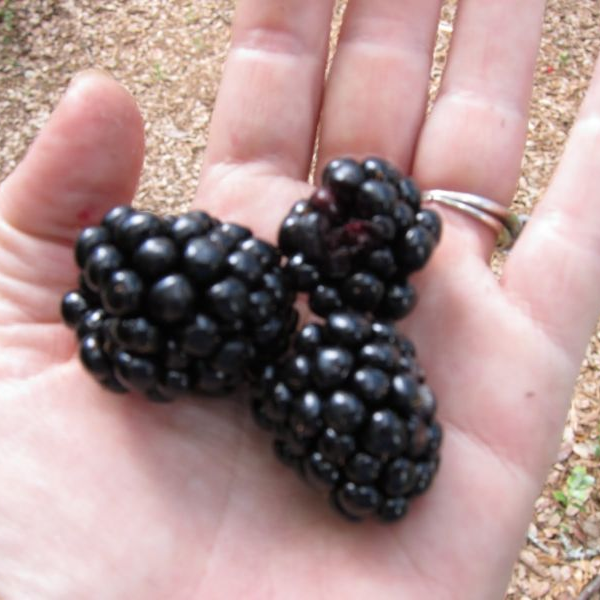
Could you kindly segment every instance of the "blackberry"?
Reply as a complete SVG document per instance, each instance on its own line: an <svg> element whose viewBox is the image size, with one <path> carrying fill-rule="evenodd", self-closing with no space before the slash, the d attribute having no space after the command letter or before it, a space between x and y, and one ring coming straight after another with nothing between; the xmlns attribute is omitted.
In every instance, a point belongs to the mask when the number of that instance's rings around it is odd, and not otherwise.
<svg viewBox="0 0 600 600"><path fill-rule="evenodd" d="M349 158L337 159L329 163L324 170L322 184L309 199L297 202L281 225L279 233L279 247L287 259L284 270L288 283L293 290L308 293L311 310L322 317L343 308L365 312L382 319L401 319L411 312L416 302L416 292L408 280L411 274L425 266L440 238L441 222L436 212L421 208L420 193L412 179L403 176L389 163L379 158L369 157L361 163Z"/></svg>
<svg viewBox="0 0 600 600"><path fill-rule="evenodd" d="M166 401L184 393L223 394L231 391L286 349L298 318L293 306L295 298L284 284L280 253L271 245L254 237L246 227L221 222L204 212L196 211L176 217L163 217L123 206L112 209L104 218L101 225L84 229L75 245L75 260L82 270L79 288L66 294L62 300L61 311L65 323L76 331L80 342L80 357L85 368L101 383L113 391L138 390L154 401Z"/></svg>
<svg viewBox="0 0 600 600"><path fill-rule="evenodd" d="M430 485L438 467L442 431L435 418L436 401L417 362L414 345L395 330L392 323L371 320L355 312L338 311L330 314L323 324L310 323L301 329L295 337L292 350L276 365L267 365L253 391L252 408L258 424L273 435L276 454L283 463L294 468L309 483L326 494L338 512L352 521L374 516L386 522L400 519L407 511L410 499L424 492Z"/></svg>

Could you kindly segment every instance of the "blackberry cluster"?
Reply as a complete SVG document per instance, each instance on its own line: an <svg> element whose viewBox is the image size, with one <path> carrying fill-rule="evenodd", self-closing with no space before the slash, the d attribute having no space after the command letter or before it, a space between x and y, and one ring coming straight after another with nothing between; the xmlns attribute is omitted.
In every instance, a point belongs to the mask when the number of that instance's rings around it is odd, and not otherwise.
<svg viewBox="0 0 600 600"><path fill-rule="evenodd" d="M333 160L324 170L321 187L309 199L297 202L281 226L279 237L279 248L288 259L284 269L290 287L297 291L308 292L311 311L324 317L334 311L346 308L373 314L377 318L402 319L412 310L417 300L415 290L408 280L409 275L425 265L440 238L441 222L436 212L421 208L421 194L412 179L403 176L389 163L379 158L368 158L361 163L349 158Z"/></svg>
<svg viewBox="0 0 600 600"><path fill-rule="evenodd" d="M139 391L155 402L165 402L185 394L224 395L249 379L253 384L252 407L257 422L272 434L278 459L297 470L310 484L326 493L336 510L353 521L373 516L389 523L405 515L411 498L427 490L438 468L442 431L435 418L436 400L417 361L414 344L397 332L392 321L408 315L418 299L407 277L425 265L440 237L441 224L437 213L421 208L420 193L414 183L381 158L369 158L360 163L351 159L334 160L325 168L322 186L308 199L296 203L279 230L279 249L252 236L251 231L240 225L223 223L200 210L175 217L162 217L123 206L109 211L99 226L86 228L76 241L75 258L82 271L78 288L64 295L61 308L64 322L78 333L81 363L102 385L116 392ZM294 307L297 292L307 292L311 310L323 319L296 332L298 315Z"/></svg>
<svg viewBox="0 0 600 600"><path fill-rule="evenodd" d="M438 467L441 429L435 419L436 401L417 363L413 344L396 331L393 324L367 318L354 312L335 311L328 316L324 324L310 323L300 330L295 338L293 351L278 365L267 366L255 391L253 405L255 418L262 427L272 432L275 452L282 462L296 469L310 484L327 493L333 506L343 515L352 520L359 520L372 515L386 522L399 519L406 513L410 498L422 493L428 488Z"/></svg>
<svg viewBox="0 0 600 600"><path fill-rule="evenodd" d="M80 356L85 367L101 384L116 392L139 391L156 401L166 401L178 395L193 392L215 395L228 393L259 369L264 361L273 361L288 348L290 336L297 324L297 314L293 307L295 296L286 289L280 265L281 256L273 246L252 236L251 231L238 225L222 223L204 212L192 212L176 217L162 217L118 206L108 213L100 226L86 228L76 241L75 258L82 271L79 289L66 293L62 302L62 316L67 325L75 329L80 341Z"/></svg>

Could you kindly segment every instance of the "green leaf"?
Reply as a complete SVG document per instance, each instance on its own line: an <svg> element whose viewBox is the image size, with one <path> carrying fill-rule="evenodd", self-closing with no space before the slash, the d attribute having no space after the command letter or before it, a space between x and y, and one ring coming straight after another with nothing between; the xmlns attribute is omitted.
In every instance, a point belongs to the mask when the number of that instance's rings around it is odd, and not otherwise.
<svg viewBox="0 0 600 600"><path fill-rule="evenodd" d="M554 499L566 508L569 507L574 507L578 510L585 510L584 504L589 498L592 489L596 482L595 478L589 474L584 466L578 465L572 469L562 490L557 490L553 492Z"/></svg>
<svg viewBox="0 0 600 600"><path fill-rule="evenodd" d="M155 63L154 64L154 74L155 78L159 81L162 81L164 78L163 69L162 71L162 67L159 62Z"/></svg>
<svg viewBox="0 0 600 600"><path fill-rule="evenodd" d="M592 488L595 483L595 478L589 474L584 466L576 465L572 470L567 479L566 486L563 493L567 500L567 505L572 505L581 510L588 499Z"/></svg>
<svg viewBox="0 0 600 600"><path fill-rule="evenodd" d="M588 474L586 468L580 465L573 468L567 480L567 484L570 491L585 491L595 483L595 478Z"/></svg>
<svg viewBox="0 0 600 600"><path fill-rule="evenodd" d="M569 502L568 501L567 497L562 490L557 490L553 492L553 495L554 499L564 506L567 507Z"/></svg>

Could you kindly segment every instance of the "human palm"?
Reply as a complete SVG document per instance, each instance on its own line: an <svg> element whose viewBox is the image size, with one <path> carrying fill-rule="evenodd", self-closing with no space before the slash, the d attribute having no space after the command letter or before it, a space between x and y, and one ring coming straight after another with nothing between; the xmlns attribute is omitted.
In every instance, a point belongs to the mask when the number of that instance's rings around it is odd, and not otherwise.
<svg viewBox="0 0 600 600"><path fill-rule="evenodd" d="M112 205L132 200L143 156L142 124L133 100L108 77L90 72L77 78L23 162L0 188L0 525L0 596L5 600L28 598L369 598L500 598L556 446L583 351L599 310L600 252L597 216L583 209L596 195L593 158L600 148L597 112L600 102L600 78L596 77L555 180L508 260L499 282L487 266L493 242L490 232L460 214L444 211L444 239L428 267L416 279L420 300L414 315L399 325L413 340L439 402L439 417L445 431L440 472L427 494L412 503L405 521L391 526L346 523L272 457L267 437L253 425L243 399L184 400L162 407L135 396L118 397L98 387L79 366L73 334L59 323L59 297L76 282L71 246L79 228L95 221ZM370 1L351 2L323 102L318 167L336 154L384 155L415 176L420 185L475 192L508 204L516 185L526 128L526 114L543 2L463 2L441 95L423 126L437 3ZM195 206L252 227L257 235L272 239L290 204L311 190L306 180L320 107L331 2L245 0L239 5L233 45L213 119L211 137ZM484 71L479 56L492 45L491 33L503 39L504 52L487 53Z"/></svg>

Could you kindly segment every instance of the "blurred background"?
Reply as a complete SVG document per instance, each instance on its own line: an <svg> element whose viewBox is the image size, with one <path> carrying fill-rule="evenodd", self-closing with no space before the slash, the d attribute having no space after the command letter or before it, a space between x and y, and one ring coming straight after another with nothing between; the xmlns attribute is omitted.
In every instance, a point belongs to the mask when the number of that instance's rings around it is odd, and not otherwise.
<svg viewBox="0 0 600 600"><path fill-rule="evenodd" d="M0 181L15 167L76 71L94 66L108 70L135 95L146 122L147 150L145 167L136 201L137 205L162 212L184 211L193 197L206 143L208 126L228 45L235 4L233 0L126 0L100 3L95 0L0 0ZM600 331L593 336L577 384L557 460L537 502L506 599L599 600L600 593L590 594L594 581L600 589L600 401ZM549 0L532 104L526 153L515 205L519 211L529 211L548 185L591 75L595 58L600 48L600 3L596 0ZM432 74L432 96L442 71L457 3L453 0L444 5ZM339 0L336 10L335 35L346 3Z"/></svg>

